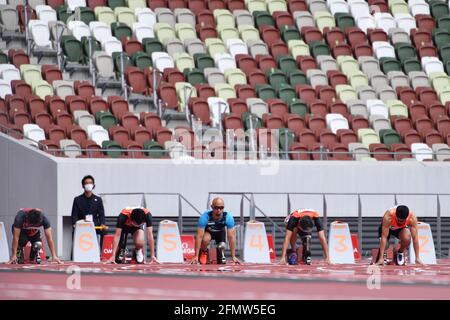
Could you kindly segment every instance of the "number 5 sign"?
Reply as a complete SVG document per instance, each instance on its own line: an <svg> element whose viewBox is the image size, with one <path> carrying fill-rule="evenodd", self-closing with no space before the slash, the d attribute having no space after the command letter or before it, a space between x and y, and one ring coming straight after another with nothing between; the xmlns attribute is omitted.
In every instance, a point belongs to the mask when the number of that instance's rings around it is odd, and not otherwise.
<svg viewBox="0 0 450 320"><path fill-rule="evenodd" d="M354 264L355 262L352 242L349 227L347 223L334 221L330 226L329 241L329 249L330 259L331 263L342 264Z"/></svg>
<svg viewBox="0 0 450 320"><path fill-rule="evenodd" d="M251 263L270 263L270 255L265 226L263 223L255 221L251 222L250 221L246 223L244 249L244 261Z"/></svg>
<svg viewBox="0 0 450 320"><path fill-rule="evenodd" d="M160 262L175 263L183 263L183 254L180 235L177 223L169 220L165 220L160 222L158 233L157 248L157 257Z"/></svg>
<svg viewBox="0 0 450 320"><path fill-rule="evenodd" d="M73 258L74 262L100 262L100 256L99 245L97 240L97 236L95 231L95 227L93 222L78 221L75 227L74 239L73 246Z"/></svg>
<svg viewBox="0 0 450 320"><path fill-rule="evenodd" d="M426 223L418 222L418 228L417 226L419 245L419 250L421 261L425 264L437 264L434 243L430 225ZM409 249L410 264L415 264L415 253L412 238L411 243Z"/></svg>

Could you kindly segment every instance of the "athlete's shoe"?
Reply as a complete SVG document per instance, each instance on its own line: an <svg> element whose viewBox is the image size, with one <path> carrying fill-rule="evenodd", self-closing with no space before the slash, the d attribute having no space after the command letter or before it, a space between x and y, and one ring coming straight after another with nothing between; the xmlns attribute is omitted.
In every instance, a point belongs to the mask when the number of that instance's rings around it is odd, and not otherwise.
<svg viewBox="0 0 450 320"><path fill-rule="evenodd" d="M305 262L307 265L311 265L312 261L312 259L309 255L305 260Z"/></svg>
<svg viewBox="0 0 450 320"><path fill-rule="evenodd" d="M118 255L116 257L116 263L121 264L125 264L126 262L127 254L128 250L126 248L124 249L120 249Z"/></svg>
<svg viewBox="0 0 450 320"><path fill-rule="evenodd" d="M208 253L207 250L202 251L200 252L199 259L200 264L207 264L208 257Z"/></svg>
<svg viewBox="0 0 450 320"><path fill-rule="evenodd" d="M42 243L40 242L35 242L32 246L30 252L30 261L37 263L35 264L40 264L41 262L41 260L40 251L42 247Z"/></svg>
<svg viewBox="0 0 450 320"><path fill-rule="evenodd" d="M290 253L288 257L288 264L291 265L297 265L297 255L295 251L294 251Z"/></svg>
<svg viewBox="0 0 450 320"><path fill-rule="evenodd" d="M217 264L226 264L226 258L224 252L224 250L220 248L217 248Z"/></svg>
<svg viewBox="0 0 450 320"><path fill-rule="evenodd" d="M397 264L402 266L403 265L405 264L405 260L404 253L402 252L397 252Z"/></svg>
<svg viewBox="0 0 450 320"><path fill-rule="evenodd" d="M143 251L142 249L138 249L140 250L135 250L135 255L136 261L138 264L142 264L144 262L144 258Z"/></svg>

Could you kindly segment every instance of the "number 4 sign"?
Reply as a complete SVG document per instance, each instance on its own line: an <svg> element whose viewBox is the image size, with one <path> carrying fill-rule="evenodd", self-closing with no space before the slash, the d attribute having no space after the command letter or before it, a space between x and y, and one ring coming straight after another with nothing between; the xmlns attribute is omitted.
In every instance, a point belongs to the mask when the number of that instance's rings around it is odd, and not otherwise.
<svg viewBox="0 0 450 320"><path fill-rule="evenodd" d="M417 227L419 243L419 251L421 260L425 264L437 264L436 257L434 243L430 225L426 223L418 222L418 227ZM415 252L413 246L413 242L412 240L409 249L410 264L415 264Z"/></svg>
<svg viewBox="0 0 450 320"><path fill-rule="evenodd" d="M246 223L244 249L244 261L250 263L270 263L270 258L269 247L264 223L254 221L250 221Z"/></svg>
<svg viewBox="0 0 450 320"><path fill-rule="evenodd" d="M355 262L352 241L350 232L349 227L347 223L336 221L330 224L329 241L329 249L330 259L331 263L340 264L354 264Z"/></svg>

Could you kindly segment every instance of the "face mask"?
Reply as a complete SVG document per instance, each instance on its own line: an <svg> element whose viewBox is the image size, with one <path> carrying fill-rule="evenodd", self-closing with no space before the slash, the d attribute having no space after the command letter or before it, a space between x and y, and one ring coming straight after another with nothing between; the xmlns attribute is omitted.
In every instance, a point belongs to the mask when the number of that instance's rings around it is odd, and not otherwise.
<svg viewBox="0 0 450 320"><path fill-rule="evenodd" d="M92 192L93 188L94 190L94 185L92 184L87 184L85 185L84 186L84 190L88 192Z"/></svg>

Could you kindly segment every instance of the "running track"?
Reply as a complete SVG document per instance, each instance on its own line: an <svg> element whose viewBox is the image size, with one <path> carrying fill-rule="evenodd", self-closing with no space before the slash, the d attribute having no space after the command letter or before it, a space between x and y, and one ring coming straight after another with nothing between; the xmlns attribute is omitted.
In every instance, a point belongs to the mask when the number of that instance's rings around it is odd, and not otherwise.
<svg viewBox="0 0 450 320"><path fill-rule="evenodd" d="M450 299L450 260L440 260L437 266L384 266L380 268L380 289L369 289L367 283L369 278L373 286L377 283L372 276L367 261L352 265L327 265L317 262L310 266L258 265L254 264L234 265L191 265L187 264L109 265L86 263L76 264L81 269L80 290L72 289L66 285L74 282L73 272L67 274L67 269L76 263L66 263L62 265L44 263L40 265L10 265L0 264L0 299L91 299L95 300L114 299L135 299L206 300L250 300L353 299Z"/></svg>

